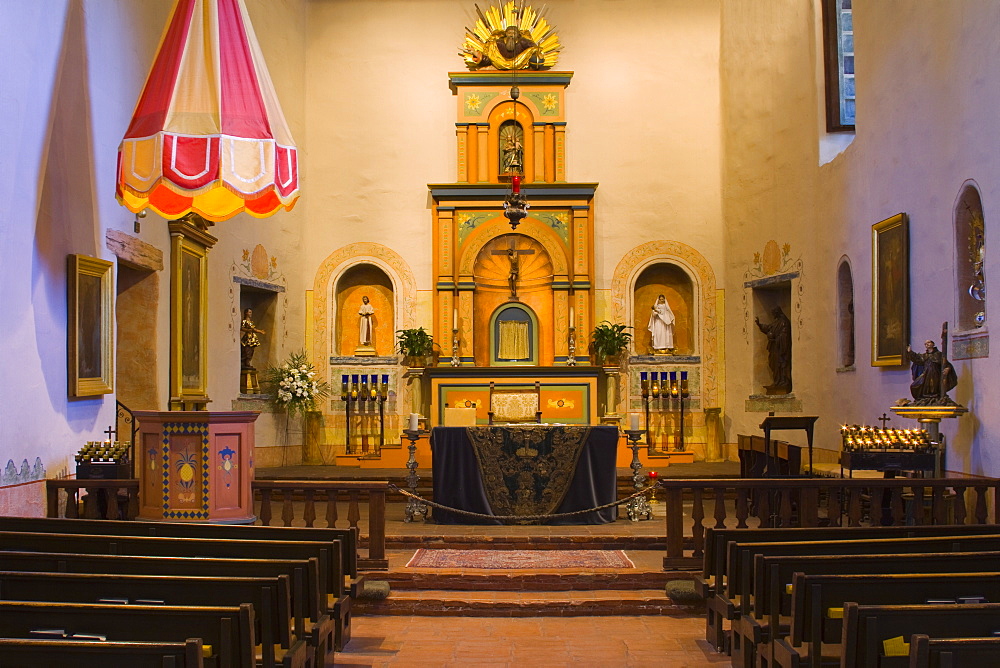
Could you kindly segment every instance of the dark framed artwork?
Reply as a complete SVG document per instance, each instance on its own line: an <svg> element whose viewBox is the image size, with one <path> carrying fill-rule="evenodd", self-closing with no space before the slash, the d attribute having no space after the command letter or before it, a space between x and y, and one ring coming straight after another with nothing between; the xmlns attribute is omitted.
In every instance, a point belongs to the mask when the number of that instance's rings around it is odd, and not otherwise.
<svg viewBox="0 0 1000 668"><path fill-rule="evenodd" d="M168 227L171 233L171 344L170 367L170 410L202 410L208 402L207 391L208 362L207 358L208 250L217 240L187 220L172 221Z"/></svg>
<svg viewBox="0 0 1000 668"><path fill-rule="evenodd" d="M67 341L68 393L71 397L95 396L113 392L113 375L114 371L112 307L113 301L113 262L82 255L70 254L67 259L68 313Z"/></svg>
<svg viewBox="0 0 1000 668"><path fill-rule="evenodd" d="M873 264L872 269L872 345L871 366L901 366L906 358L906 347L909 341L909 255L908 218L904 212L872 225Z"/></svg>

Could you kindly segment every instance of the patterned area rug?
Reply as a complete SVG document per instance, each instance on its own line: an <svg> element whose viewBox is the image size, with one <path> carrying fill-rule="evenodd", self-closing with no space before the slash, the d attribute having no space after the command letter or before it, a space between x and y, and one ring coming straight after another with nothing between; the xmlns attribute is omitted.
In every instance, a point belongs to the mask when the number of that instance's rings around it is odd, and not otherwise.
<svg viewBox="0 0 1000 668"><path fill-rule="evenodd" d="M622 550L467 550L445 549L418 549L406 566L410 568L453 568L502 569L543 569L594 568L625 569L634 568L634 565Z"/></svg>

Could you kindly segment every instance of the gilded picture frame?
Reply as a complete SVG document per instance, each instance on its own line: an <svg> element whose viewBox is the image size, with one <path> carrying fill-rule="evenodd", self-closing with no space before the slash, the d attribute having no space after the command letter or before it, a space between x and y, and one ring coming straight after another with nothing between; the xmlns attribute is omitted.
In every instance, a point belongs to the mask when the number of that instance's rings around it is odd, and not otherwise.
<svg viewBox="0 0 1000 668"><path fill-rule="evenodd" d="M899 366L904 364L909 337L910 306L909 301L909 252L908 219L906 213L899 213L872 226L872 337L871 366Z"/></svg>
<svg viewBox="0 0 1000 668"><path fill-rule="evenodd" d="M97 396L114 392L113 307L114 282L112 262L84 255L70 254L67 258L67 300L68 308L67 343L68 393L70 397Z"/></svg>
<svg viewBox="0 0 1000 668"><path fill-rule="evenodd" d="M171 313L170 410L201 410L210 401L207 395L208 375L207 346L208 310L208 250L216 239L188 222L174 221L168 225L171 233Z"/></svg>

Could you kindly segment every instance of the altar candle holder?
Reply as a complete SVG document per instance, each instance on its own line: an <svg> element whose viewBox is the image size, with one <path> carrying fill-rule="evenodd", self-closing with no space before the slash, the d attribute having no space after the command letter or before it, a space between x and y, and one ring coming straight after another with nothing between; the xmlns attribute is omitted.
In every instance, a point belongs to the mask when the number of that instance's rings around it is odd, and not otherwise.
<svg viewBox="0 0 1000 668"><path fill-rule="evenodd" d="M403 433L409 441L408 448L408 460L406 464L408 471L406 479L409 490L413 496L408 496L406 506L404 510L404 522L412 522L416 518L422 518L426 523L427 517L427 504L417 498L417 487L420 477L417 473L418 463L415 456L416 450L416 443L421 433L419 429L404 429Z"/></svg>
<svg viewBox="0 0 1000 668"><path fill-rule="evenodd" d="M645 424L647 428L645 440L647 447L651 446L649 424L650 426L650 388L648 372L640 372L640 380L641 394L645 416Z"/></svg>
<svg viewBox="0 0 1000 668"><path fill-rule="evenodd" d="M341 396L341 400L347 402L349 395L349 376L345 374L346 375L342 375Z"/></svg>
<svg viewBox="0 0 1000 668"><path fill-rule="evenodd" d="M641 472L642 466L639 456L639 441L645 430L624 430L633 454L630 466L633 472L633 485L636 492L640 492L645 488L644 477ZM652 518L652 511L648 500L644 494L639 494L626 503L627 517L634 522L643 519L648 520Z"/></svg>
<svg viewBox="0 0 1000 668"><path fill-rule="evenodd" d="M648 485L650 492L649 504L658 504L659 502L655 495L658 481L658 472L654 471L651 471L647 473Z"/></svg>
<svg viewBox="0 0 1000 668"><path fill-rule="evenodd" d="M351 379L351 390L350 397L352 401L357 401L358 397L358 392L359 376L356 374L352 374Z"/></svg>
<svg viewBox="0 0 1000 668"><path fill-rule="evenodd" d="M369 392L368 375L366 374L361 375L361 380L358 398L361 402L367 401L369 397Z"/></svg>
<svg viewBox="0 0 1000 668"><path fill-rule="evenodd" d="M452 367L459 367L461 363L459 345L460 347L459 331L456 326L452 331L453 336L452 347L452 357L450 363Z"/></svg>
<svg viewBox="0 0 1000 668"><path fill-rule="evenodd" d="M688 382L688 371L680 371L680 386L674 385L675 395L679 402L679 435L677 447L677 452L683 452L685 447L685 411L684 400L689 397ZM672 380L674 375L672 371Z"/></svg>
<svg viewBox="0 0 1000 668"><path fill-rule="evenodd" d="M658 379L659 375L659 372L651 372L651 389L652 397L656 398L660 398L660 387Z"/></svg>
<svg viewBox="0 0 1000 668"><path fill-rule="evenodd" d="M572 323L569 327L568 336L568 345L567 366L576 366L577 363L575 355L576 349L576 337L575 333L576 329Z"/></svg>

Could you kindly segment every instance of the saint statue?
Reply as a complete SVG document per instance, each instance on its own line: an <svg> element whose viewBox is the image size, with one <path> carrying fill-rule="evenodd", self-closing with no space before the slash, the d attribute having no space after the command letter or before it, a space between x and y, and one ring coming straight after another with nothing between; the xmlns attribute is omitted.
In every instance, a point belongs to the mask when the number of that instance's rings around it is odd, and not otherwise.
<svg viewBox="0 0 1000 668"><path fill-rule="evenodd" d="M663 294L660 294L653 306L648 325L648 330L651 334L651 340L654 353L674 349L674 331L675 317Z"/></svg>
<svg viewBox="0 0 1000 668"><path fill-rule="evenodd" d="M925 345L925 352L921 354L913 352L909 344L906 349L906 357L911 363L911 372L912 382L910 386L911 394L917 405L953 405L946 393L957 385L957 377L953 366L931 340L926 340Z"/></svg>
<svg viewBox="0 0 1000 668"><path fill-rule="evenodd" d="M256 328L252 320L252 309L246 308L243 313L241 325L241 361L242 369L247 370L253 370L254 368L251 363L256 348L261 345L258 335L267 335L264 331Z"/></svg>
<svg viewBox="0 0 1000 668"><path fill-rule="evenodd" d="M373 328L372 317L375 312L374 308L370 303L369 297L366 295L362 297L362 303L359 309L359 345L363 347L371 347L373 339Z"/></svg>
<svg viewBox="0 0 1000 668"><path fill-rule="evenodd" d="M758 327L767 337L768 364L772 375L772 384L764 387L769 394L790 394L792 387L791 364L791 323L780 307L775 306L772 310L772 322L767 325L762 324L759 319L755 317L755 322Z"/></svg>
<svg viewBox="0 0 1000 668"><path fill-rule="evenodd" d="M523 146L517 137L512 134L506 138L503 150L501 172L506 173L519 174L523 172Z"/></svg>

